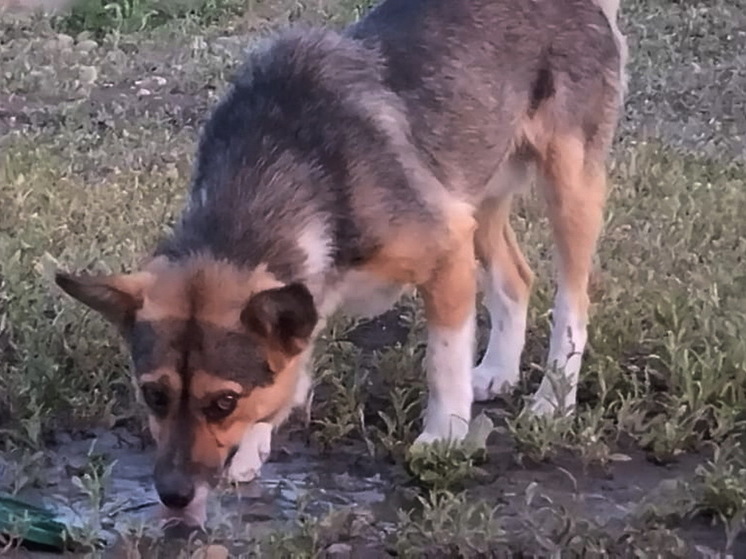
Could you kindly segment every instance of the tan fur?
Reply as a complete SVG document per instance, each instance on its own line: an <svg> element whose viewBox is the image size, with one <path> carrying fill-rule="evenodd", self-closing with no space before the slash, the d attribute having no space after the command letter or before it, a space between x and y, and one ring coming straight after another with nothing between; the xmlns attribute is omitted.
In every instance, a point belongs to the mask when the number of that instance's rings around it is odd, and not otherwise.
<svg viewBox="0 0 746 559"><path fill-rule="evenodd" d="M152 321L172 318L185 320L190 318L228 328L236 327L240 311L251 295L260 291L281 285L266 269L264 265L249 271L241 270L226 262L218 262L205 256L197 256L179 265L165 265L156 261L147 267L149 280L144 293L143 308L137 312L137 319ZM191 301L191 297L196 297L196 301Z"/></svg>
<svg viewBox="0 0 746 559"><path fill-rule="evenodd" d="M476 215L478 226L475 236L475 247L477 255L487 269L491 265L496 265L504 276L506 294L516 301L524 301L528 299L534 279L534 275L519 247L514 231L510 224L509 219L511 208L511 195L500 198L492 198L485 201L480 207Z"/></svg>
<svg viewBox="0 0 746 559"><path fill-rule="evenodd" d="M588 308L588 283L592 265L592 259L603 222L603 211L606 195L605 171L599 164L586 160L582 139L578 136L567 135L552 140L542 169L547 179L545 188L550 220L559 257L559 272L576 299L573 303L581 315L586 315Z"/></svg>
<svg viewBox="0 0 746 559"><path fill-rule="evenodd" d="M231 391L240 394L244 391L243 386L236 382L219 378L202 371L197 371L190 380L190 394L197 400L205 401L218 394L225 391Z"/></svg>
<svg viewBox="0 0 746 559"><path fill-rule="evenodd" d="M434 269L439 251L428 236L428 232L423 228L413 228L409 229L400 229L391 235L391 240L380 249L360 269L383 280L403 284L420 284L428 280Z"/></svg>
<svg viewBox="0 0 746 559"><path fill-rule="evenodd" d="M286 367L278 372L274 383L268 386L255 388L248 395L241 398L235 412L222 422L215 424L208 424L202 420L204 428L197 431L191 457L195 463L214 468L225 462L227 452L239 444L247 428L261 420L272 422L276 416L282 419L286 416L286 411L290 407L298 374L299 356L286 361ZM242 391L241 386L213 376L205 372L197 372L192 385L194 397L205 397L212 393L227 389ZM216 462L216 456L221 457Z"/></svg>
<svg viewBox="0 0 746 559"><path fill-rule="evenodd" d="M462 325L467 318L473 311L476 293L476 263L473 240L476 222L471 216L455 214L450 228L452 233L451 244L447 253L441 256L437 267L429 279L420 286L428 322L434 326L455 327Z"/></svg>

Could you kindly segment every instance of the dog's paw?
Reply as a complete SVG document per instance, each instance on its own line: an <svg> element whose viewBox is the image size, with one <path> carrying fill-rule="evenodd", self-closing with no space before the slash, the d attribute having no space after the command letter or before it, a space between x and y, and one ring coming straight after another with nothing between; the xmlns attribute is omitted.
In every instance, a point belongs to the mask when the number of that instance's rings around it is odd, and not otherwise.
<svg viewBox="0 0 746 559"><path fill-rule="evenodd" d="M431 444L439 440L438 436L434 434L426 432L422 432L414 441L412 446L427 445Z"/></svg>
<svg viewBox="0 0 746 559"><path fill-rule="evenodd" d="M479 365L473 369L472 378L472 385L474 393L474 401L479 402L483 402L492 400L498 396L509 392L515 387L519 379L519 370L513 371L507 373L503 370Z"/></svg>
<svg viewBox="0 0 746 559"><path fill-rule="evenodd" d="M437 441L441 441L447 443L459 443L466 437L469 427L469 421L459 417L453 417L448 420L444 420L438 422L434 421L427 422L423 431L415 440L412 446L433 444Z"/></svg>
<svg viewBox="0 0 746 559"><path fill-rule="evenodd" d="M258 423L249 428L244 436L239 448L231 461L227 473L227 478L231 481L238 483L245 483L251 481L259 476L263 465L269 456L271 448L272 425L268 423Z"/></svg>

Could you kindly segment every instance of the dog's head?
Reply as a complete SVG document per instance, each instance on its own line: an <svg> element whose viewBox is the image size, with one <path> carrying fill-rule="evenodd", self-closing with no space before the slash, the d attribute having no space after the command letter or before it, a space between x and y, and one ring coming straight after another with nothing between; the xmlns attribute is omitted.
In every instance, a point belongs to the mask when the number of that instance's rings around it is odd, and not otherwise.
<svg viewBox="0 0 746 559"><path fill-rule="evenodd" d="M136 377L149 413L149 426L158 448L154 483L163 504L170 509L186 509L203 489L215 482L249 426L259 421L266 421L286 409L293 395L303 351L309 343L318 318L313 299L307 288L300 284L282 285L262 268L245 273L224 264L198 262L170 263L164 259L156 259L142 271L131 274L101 276L57 274L56 283L68 294L101 314L117 327L129 345Z"/></svg>

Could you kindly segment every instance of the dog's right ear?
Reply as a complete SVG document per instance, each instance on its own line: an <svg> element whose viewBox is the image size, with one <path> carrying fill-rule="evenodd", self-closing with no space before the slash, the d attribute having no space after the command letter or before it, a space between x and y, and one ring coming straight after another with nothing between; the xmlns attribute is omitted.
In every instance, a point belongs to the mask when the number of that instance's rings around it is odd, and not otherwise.
<svg viewBox="0 0 746 559"><path fill-rule="evenodd" d="M79 275L73 275L58 271L55 275L55 282L63 291L92 309L98 312L106 319L121 329L131 323L134 319L135 312L142 306L145 288L150 275L144 272L101 276L83 274Z"/></svg>
<svg viewBox="0 0 746 559"><path fill-rule="evenodd" d="M299 354L306 346L319 319L312 295L304 284L294 283L286 286L262 291L251 297L241 314L241 321L252 333L267 341L270 345L290 357Z"/></svg>

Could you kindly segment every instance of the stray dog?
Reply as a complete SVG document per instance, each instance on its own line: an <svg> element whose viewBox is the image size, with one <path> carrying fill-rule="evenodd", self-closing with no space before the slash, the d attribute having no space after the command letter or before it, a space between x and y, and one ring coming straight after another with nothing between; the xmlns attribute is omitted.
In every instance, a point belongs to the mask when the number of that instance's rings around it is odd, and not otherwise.
<svg viewBox="0 0 746 559"><path fill-rule="evenodd" d="M197 151L189 200L173 233L156 248L140 272L107 276L56 274L61 289L113 322L127 341L157 447L155 486L164 506L191 520L204 521L204 497L220 474L241 482L256 477L269 452L272 430L308 399L313 339L336 310L373 315L390 308L407 286L415 286L423 298L428 327L426 370L429 395L419 443L461 439L467 432L473 399L487 400L518 382L532 272L521 253L509 221L511 199L535 173L541 180L556 247L558 277L548 361L570 386L563 396L546 377L530 403L536 413L572 408L586 339L589 275L604 215L606 163L624 98L626 42L616 26L618 0L386 0L360 21L340 32L318 29L285 29L255 48L205 125ZM493 324L486 356L474 370L476 280L481 262L485 277L485 299Z"/></svg>

